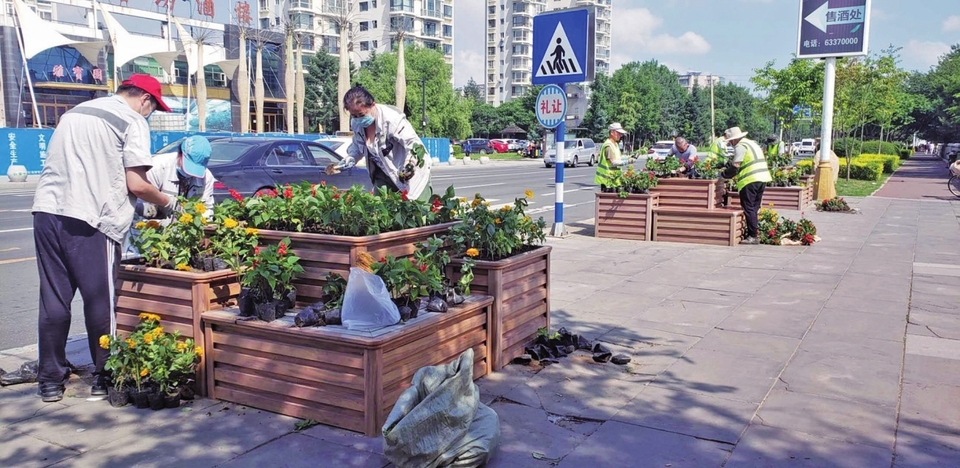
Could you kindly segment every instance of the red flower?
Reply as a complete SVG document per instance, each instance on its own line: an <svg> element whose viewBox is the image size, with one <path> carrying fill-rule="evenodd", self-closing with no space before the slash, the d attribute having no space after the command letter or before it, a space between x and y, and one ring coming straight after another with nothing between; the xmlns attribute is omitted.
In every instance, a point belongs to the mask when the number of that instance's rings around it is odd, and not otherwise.
<svg viewBox="0 0 960 468"><path fill-rule="evenodd" d="M772 237L776 235L776 230L772 229L768 231L768 236Z"/></svg>
<svg viewBox="0 0 960 468"><path fill-rule="evenodd" d="M435 208L439 208L442 207L442 204L439 198L435 198L432 204Z"/></svg>
<svg viewBox="0 0 960 468"><path fill-rule="evenodd" d="M312 196L316 196L316 189L317 185L316 184L312 184L311 187L311 192Z"/></svg>
<svg viewBox="0 0 960 468"><path fill-rule="evenodd" d="M440 211L439 207L435 206L431 207L431 213L438 213L436 212Z"/></svg>
<svg viewBox="0 0 960 468"><path fill-rule="evenodd" d="M237 191L233 189L228 189L228 191L231 197L237 201L240 202L244 201L243 200L243 196Z"/></svg>
<svg viewBox="0 0 960 468"><path fill-rule="evenodd" d="M408 201L408 192L407 190L403 190L399 193L401 194L401 199L404 201Z"/></svg>
<svg viewBox="0 0 960 468"><path fill-rule="evenodd" d="M385 257L381 257L379 261L379 263L386 263L386 259Z"/></svg>
<svg viewBox="0 0 960 468"><path fill-rule="evenodd" d="M286 254L287 252L287 247L285 243L284 242L280 242L278 248L278 255L282 256Z"/></svg>
<svg viewBox="0 0 960 468"><path fill-rule="evenodd" d="M276 190L272 189L267 189L265 192L267 197L273 198L278 196L278 194Z"/></svg>
<svg viewBox="0 0 960 468"><path fill-rule="evenodd" d="M326 181L321 181L320 185L324 187L326 186Z"/></svg>
<svg viewBox="0 0 960 468"><path fill-rule="evenodd" d="M288 185L284 190L283 194L284 198L290 199L293 198L292 188Z"/></svg>
<svg viewBox="0 0 960 468"><path fill-rule="evenodd" d="M335 199L335 200L340 198L340 193L338 192L334 192L332 198Z"/></svg>
<svg viewBox="0 0 960 468"><path fill-rule="evenodd" d="M419 265L419 270L422 272L426 272L427 268L428 268L426 264L423 264Z"/></svg>
<svg viewBox="0 0 960 468"><path fill-rule="evenodd" d="M254 251L254 255L260 255L260 248L259 246L255 246Z"/></svg>
<svg viewBox="0 0 960 468"><path fill-rule="evenodd" d="M648 171L648 174L649 180L653 180L655 177L654 173L652 171Z"/></svg>

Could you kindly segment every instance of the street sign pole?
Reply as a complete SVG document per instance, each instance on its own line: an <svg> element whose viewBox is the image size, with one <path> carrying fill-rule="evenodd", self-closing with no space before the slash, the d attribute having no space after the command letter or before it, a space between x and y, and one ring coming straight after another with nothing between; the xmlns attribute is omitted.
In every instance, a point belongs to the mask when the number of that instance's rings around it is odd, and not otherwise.
<svg viewBox="0 0 960 468"><path fill-rule="evenodd" d="M557 147L556 151L555 178L555 219L553 227L551 231L551 236L558 237L562 237L567 234L564 226L563 205L564 178L565 160L564 151L565 118L557 126L555 132L555 139ZM565 83L558 84L562 89L566 90Z"/></svg>
<svg viewBox="0 0 960 468"><path fill-rule="evenodd" d="M819 168L815 183L817 195L817 200L833 199L836 195L835 181L833 175L833 170L831 166L832 142L832 127L834 100L835 84L836 57L828 57L825 61L824 85L820 153Z"/></svg>

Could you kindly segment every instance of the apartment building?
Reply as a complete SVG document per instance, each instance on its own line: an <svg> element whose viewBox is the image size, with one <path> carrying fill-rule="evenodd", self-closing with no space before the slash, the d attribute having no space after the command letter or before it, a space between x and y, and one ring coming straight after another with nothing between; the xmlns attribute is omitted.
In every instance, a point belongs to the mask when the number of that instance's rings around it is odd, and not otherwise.
<svg viewBox="0 0 960 468"><path fill-rule="evenodd" d="M325 51L336 56L340 54L339 35L341 25L345 23L349 26L350 59L361 65L368 60L372 52L382 53L394 50L396 43L396 31L404 31L404 42L440 51L448 63L453 64L453 0L259 0L259 25L261 29L282 29L288 20L302 41L305 52Z"/></svg>
<svg viewBox="0 0 960 468"><path fill-rule="evenodd" d="M580 7L595 7L595 73L608 73L610 68L611 24L612 0L486 0L486 54L485 79L486 99L489 104L497 105L523 95L531 85L533 46L533 17L546 11Z"/></svg>
<svg viewBox="0 0 960 468"><path fill-rule="evenodd" d="M690 93L693 89L695 85L702 89L711 87L711 84L715 86L725 84L725 79L717 75L707 74L697 71L689 71L684 74L678 74L678 78L680 85L686 88Z"/></svg>

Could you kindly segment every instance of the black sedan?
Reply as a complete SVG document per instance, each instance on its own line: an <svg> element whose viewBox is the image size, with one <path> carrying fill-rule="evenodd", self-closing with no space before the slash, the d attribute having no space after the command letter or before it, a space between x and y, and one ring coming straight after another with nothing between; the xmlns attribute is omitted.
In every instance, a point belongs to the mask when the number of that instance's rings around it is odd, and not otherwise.
<svg viewBox="0 0 960 468"><path fill-rule="evenodd" d="M329 176L324 169L330 164L339 164L343 159L333 151L315 142L286 138L239 137L211 139L212 152L208 167L217 180L214 186L214 199L219 202L229 196L228 189L234 189L246 197L289 184L298 184L302 182L319 183L324 180L328 185L346 188L358 183L368 189L372 187L367 170L362 167L354 167Z"/></svg>

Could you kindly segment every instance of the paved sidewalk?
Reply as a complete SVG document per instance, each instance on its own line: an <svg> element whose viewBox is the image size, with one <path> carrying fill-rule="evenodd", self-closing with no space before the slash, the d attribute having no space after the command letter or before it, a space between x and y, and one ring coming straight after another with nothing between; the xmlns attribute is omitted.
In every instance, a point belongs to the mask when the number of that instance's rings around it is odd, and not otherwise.
<svg viewBox="0 0 960 468"><path fill-rule="evenodd" d="M960 201L869 197L850 200L863 214L806 212L825 240L811 247L744 246L733 248L593 239L591 221L572 224L570 238L547 240L553 246L551 299L553 324L603 342L634 359L627 367L593 363L588 354L577 354L542 370L512 365L479 381L483 400L501 415L502 443L489 467L754 467L892 467L960 466L960 261ZM33 385L0 389L0 466L387 466L379 439L321 426L295 433L295 419L236 405L201 399L175 412L112 408L105 402L86 402L89 385L74 379L63 402L42 405ZM0 355L0 366L10 371L36 351L26 349ZM71 344L73 363L89 362L82 340ZM801 213L780 212L795 219Z"/></svg>

